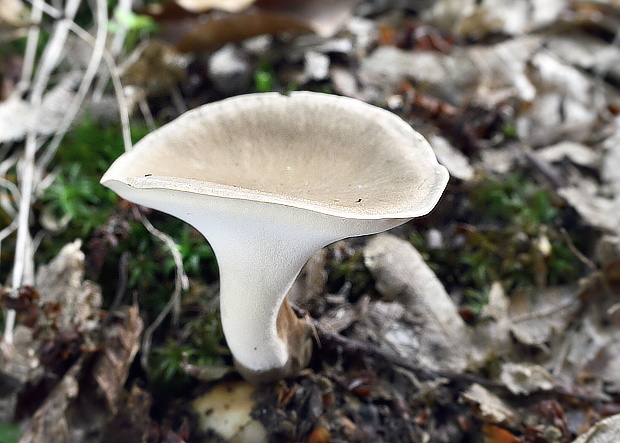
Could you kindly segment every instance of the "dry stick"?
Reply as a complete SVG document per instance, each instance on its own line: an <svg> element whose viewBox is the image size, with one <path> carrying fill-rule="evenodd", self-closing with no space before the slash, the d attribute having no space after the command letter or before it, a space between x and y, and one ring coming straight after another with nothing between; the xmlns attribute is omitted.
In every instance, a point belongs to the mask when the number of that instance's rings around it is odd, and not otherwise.
<svg viewBox="0 0 620 443"><path fill-rule="evenodd" d="M11 296L17 296L16 290L25 282L32 283L33 276L26 276L26 270L34 266L26 267L26 260L32 260L32 253L31 238L29 228L29 218L33 194L35 177L35 156L38 149L38 142L36 128L30 128L26 140L26 146L23 159L24 171L21 181L21 198L19 204L18 222L14 264L12 276L12 287ZM30 99L33 109L39 109L42 102L44 92L52 72L57 65L69 31L69 23L75 15L81 0L69 0L65 6L65 18L56 23L52 32L49 43L45 47L34 82ZM8 310L6 319L4 339L9 344L13 342L13 332L16 316L15 310Z"/></svg>
<svg viewBox="0 0 620 443"><path fill-rule="evenodd" d="M584 264L589 268L592 273L601 271L596 264L590 259L583 254L575 245L567 230L563 227L561 227L560 232L567 244L572 253Z"/></svg>
<svg viewBox="0 0 620 443"><path fill-rule="evenodd" d="M13 270L13 288L17 288L19 284L15 282L15 277L18 276L20 281L23 273L26 249L29 236L28 225L28 218L30 207L30 203L29 198L24 197L22 192L22 197L19 201L18 217L13 219L12 223L0 233L9 235L16 230L18 231ZM30 19L33 24L29 30L28 34L21 79L16 88L17 93L21 94L29 88L36 56L36 51L39 39L39 24L42 18L43 13L42 8L44 4L43 0L34 0ZM6 318L4 339L9 343L12 343L13 337L12 333L16 315L15 310L8 310ZM32 180L34 173L34 158L32 162L32 170L26 169L26 179ZM32 183L28 186L22 180L23 191L32 192ZM11 295L17 291L10 291Z"/></svg>
<svg viewBox="0 0 620 443"><path fill-rule="evenodd" d="M126 25L117 21L118 27L111 42L109 52L110 56L114 59L121 53L128 30ZM105 87L107 83L108 79L107 73L102 73L98 80L93 92L93 100L96 102L100 100L103 96ZM123 13L130 14L132 9L132 0L119 0L114 11L115 15L119 11Z"/></svg>
<svg viewBox="0 0 620 443"><path fill-rule="evenodd" d="M2 241L6 238L13 234L17 228L18 224L18 222L17 218L14 218L8 226L1 230L0 231L0 252L1 250ZM0 267L2 264L1 259L2 255L0 253Z"/></svg>
<svg viewBox="0 0 620 443"><path fill-rule="evenodd" d="M108 310L110 312L114 312L120 305L124 296L125 292L127 288L128 278L128 262L130 254L126 251L122 253L119 262L119 276L117 288L115 294L113 301Z"/></svg>
<svg viewBox="0 0 620 443"><path fill-rule="evenodd" d="M19 188L11 181L7 179L0 175L0 185L13 195L13 201L19 201L21 197L20 195ZM0 195L1 202L0 200L0 206L4 211L8 215L13 217L17 215L17 210L11 203L11 201L8 197L3 199Z"/></svg>
<svg viewBox="0 0 620 443"><path fill-rule="evenodd" d="M89 72L94 64L93 60L99 57L98 51L98 47L102 46L102 56L105 63L109 70L112 83L116 98L119 105L119 113L125 150L130 150L132 146L130 132L128 105L118 73L118 69L111 54L105 48L105 41L101 39L101 33L104 33L107 29L108 18L105 0L97 0L97 10L98 24L97 31L98 37L96 39L86 31L74 22L69 22L70 29L81 39L93 47L93 52L89 65L85 74ZM59 19L64 15L51 5L42 4L41 9L52 18ZM50 149L49 148L43 156L45 159L47 153ZM82 93L78 92L78 96ZM54 145L55 141L51 143Z"/></svg>
<svg viewBox="0 0 620 443"><path fill-rule="evenodd" d="M119 114L125 151L132 149L131 133L130 135L129 109L120 78L118 74L118 70L112 56L110 55L108 51L104 51L103 59L110 72L113 87L119 107ZM92 42L93 40L92 36L83 29L73 23L72 26L72 31L86 42Z"/></svg>
<svg viewBox="0 0 620 443"><path fill-rule="evenodd" d="M553 165L541 158L531 151L531 148L524 145L520 145L521 149L529 163L539 171L551 184L556 190L567 186L567 182Z"/></svg>
<svg viewBox="0 0 620 443"><path fill-rule="evenodd" d="M69 129L84 102L89 90L101 64L105 49L108 23L107 10L107 5L105 0L97 0L96 5L95 17L96 23L96 37L94 42L92 54L82 79L80 86L68 108L60 127L56 132L52 140L41 157L39 163L41 170L45 169L55 154L62 140Z"/></svg>
<svg viewBox="0 0 620 443"><path fill-rule="evenodd" d="M13 218L12 219L11 223L0 231L0 252L1 250L2 241L13 233L17 228L18 224L17 215L19 210L11 204L11 200L0 197L2 201L0 205L7 215ZM13 195L13 201L19 202L21 198L19 189L13 182L2 177L2 171L0 171L0 184L9 192ZM0 268L2 264L1 259L2 255L0 253Z"/></svg>
<svg viewBox="0 0 620 443"><path fill-rule="evenodd" d="M105 56L105 43L107 32L107 8L104 0L97 0L97 37L92 45L94 49L82 82L59 131L44 154L41 160L42 167L48 164L77 113L95 75L102 56L109 67L119 106L125 150L131 149L131 142L127 106L112 58ZM31 130L27 136L24 160L25 166L18 216L8 227L0 231L0 240L18 229L12 282L13 288L20 287L24 278L27 252L32 250L28 246L30 235L28 227L30 207L34 185L35 155L38 148L35 130ZM55 29L49 44L46 48L39 70L31 98L31 104L36 105L41 103L44 89L60 55L58 47L62 48L70 28L86 41L92 41L90 34L75 25L72 19L79 5L79 0L70 0L66 5L64 14L65 18ZM18 89L24 90L28 88L34 64L34 57L39 35L38 26L33 26L29 35L22 78ZM61 17L59 12L41 0L33 0L32 23L39 23L44 9L55 11L49 15ZM15 311L9 310L7 314L4 337L7 343L12 343L15 318Z"/></svg>
<svg viewBox="0 0 620 443"><path fill-rule="evenodd" d="M490 380L471 374L442 370L436 370L420 365L389 352L383 350L371 344L350 338L322 326L318 320L312 318L301 308L292 306L299 317L305 317L310 323L318 335L324 348L328 345L341 347L345 352L365 355L380 361L394 365L410 371L418 375L429 379L438 378L445 378L455 382L470 384L478 384L487 388L500 391L505 395L516 397L521 397L511 391L504 383ZM574 398L581 401L596 402L607 402L611 400L601 396L576 393L564 388L558 386L554 388L536 393L542 395L555 394Z"/></svg>
<svg viewBox="0 0 620 443"><path fill-rule="evenodd" d="M153 333L159 326L170 312L173 311L173 323L178 324L180 312L180 298L182 290L187 290L189 286L189 281L183 269L182 257L174 241L171 237L154 227L145 216L140 216L141 221L150 233L162 241L168 248L173 257L176 269L175 280L175 289L169 301L152 324L144 331L142 346L142 352L141 363L144 369L148 367L148 358L150 351Z"/></svg>
<svg viewBox="0 0 620 443"><path fill-rule="evenodd" d="M44 0L33 0L30 21L32 24L28 32L27 40L23 63L21 79L17 85L16 90L18 94L22 94L28 90L34 69L37 47L38 46L40 30L39 25L42 19L43 13L43 9L45 5Z"/></svg>

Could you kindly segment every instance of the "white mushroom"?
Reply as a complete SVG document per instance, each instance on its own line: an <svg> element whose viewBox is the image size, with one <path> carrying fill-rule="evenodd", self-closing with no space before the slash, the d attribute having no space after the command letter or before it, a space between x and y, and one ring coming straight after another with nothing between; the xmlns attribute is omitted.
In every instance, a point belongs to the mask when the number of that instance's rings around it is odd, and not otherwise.
<svg viewBox="0 0 620 443"><path fill-rule="evenodd" d="M266 381L293 375L308 363L312 349L308 325L292 312L286 295L302 266L315 251L339 239L375 233L395 227L415 217L427 214L437 203L448 181L448 172L437 161L429 144L406 123L390 112L354 99L309 92L295 92L287 96L274 93L237 96L190 111L142 139L134 148L117 159L100 181L127 200L171 214L191 224L208 239L216 255L220 271L220 301L223 330L238 369L250 381Z"/></svg>

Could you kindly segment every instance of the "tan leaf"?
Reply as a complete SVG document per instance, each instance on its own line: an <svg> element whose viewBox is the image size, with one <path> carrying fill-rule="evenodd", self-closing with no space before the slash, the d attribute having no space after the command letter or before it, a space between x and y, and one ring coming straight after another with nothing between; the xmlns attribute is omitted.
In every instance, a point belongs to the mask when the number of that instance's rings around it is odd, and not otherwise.
<svg viewBox="0 0 620 443"><path fill-rule="evenodd" d="M143 324L137 304L125 309L122 315L112 320L112 324L105 327L105 339L102 351L95 363L92 372L94 377L106 398L110 411L116 411L118 406L118 398L123 389L130 367L139 348L140 340Z"/></svg>

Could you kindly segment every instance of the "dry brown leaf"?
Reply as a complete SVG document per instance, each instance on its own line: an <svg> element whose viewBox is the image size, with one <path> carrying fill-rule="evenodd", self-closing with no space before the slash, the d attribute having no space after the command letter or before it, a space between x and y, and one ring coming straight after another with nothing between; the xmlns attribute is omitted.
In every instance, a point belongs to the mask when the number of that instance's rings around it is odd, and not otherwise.
<svg viewBox="0 0 620 443"><path fill-rule="evenodd" d="M102 433L103 437L103 441L114 442L140 442L147 441L153 423L150 417L150 412L153 400L149 393L134 385L129 392L123 392L119 402L119 409L116 415L107 425Z"/></svg>
<svg viewBox="0 0 620 443"><path fill-rule="evenodd" d="M71 403L80 393L80 388L78 379L83 368L84 359L80 358L66 373L62 379L47 397L43 404L39 407L26 426L20 439L20 443L47 443L51 441L59 443L64 443L78 440L73 440L76 436L76 430L79 436L79 430L72 427L67 417L67 411Z"/></svg>
<svg viewBox="0 0 620 443"><path fill-rule="evenodd" d="M557 287L553 288L516 290L512 295L509 311L512 333L520 342L528 345L544 347L554 334L562 334L581 305L578 297L580 293L575 287Z"/></svg>
<svg viewBox="0 0 620 443"><path fill-rule="evenodd" d="M17 406L18 396L27 384L36 385L44 377L45 373L44 368L40 363L37 354L37 349L39 345L33 338L32 329L26 327L21 325L17 325L14 331L14 340L12 344L8 344L3 340L0 344L0 370L6 389L0 396L0 421L5 422L13 422Z"/></svg>
<svg viewBox="0 0 620 443"><path fill-rule="evenodd" d="M582 282L582 288L580 296L584 303L584 311L580 316L580 323L576 329L566 336L563 344L564 352L558 358L555 364L557 371L561 370L573 379L578 379L584 381L605 382L605 388L607 392L620 392L620 330L618 326L620 322L620 306L617 301L620 293L620 261L614 261L605 266L601 271L594 273Z"/></svg>
<svg viewBox="0 0 620 443"><path fill-rule="evenodd" d="M133 86L143 89L148 97L157 97L170 94L181 84L187 81L187 67L190 59L185 55L179 53L174 47L163 41L156 39L151 39L143 43L135 50L121 69L122 82L126 86Z"/></svg>
<svg viewBox="0 0 620 443"><path fill-rule="evenodd" d="M609 197L598 195L595 189L590 189L586 186L572 187L563 188L558 191L559 195L565 199L569 205L573 207L579 214L590 226L600 229L609 233L620 234L620 195Z"/></svg>
<svg viewBox="0 0 620 443"><path fill-rule="evenodd" d="M620 415L614 415L599 422L594 425L584 434L578 437L573 443L608 443L620 441Z"/></svg>
<svg viewBox="0 0 620 443"><path fill-rule="evenodd" d="M317 34L326 38L331 37L339 31L343 26L352 16L355 8L360 0L257 0L256 5L261 9L268 11L281 11L308 24L311 29Z"/></svg>
<svg viewBox="0 0 620 443"><path fill-rule="evenodd" d="M605 87L596 79L584 73L579 69L565 63L546 52L536 52L529 61L528 79L535 86L536 95L527 106L522 107L516 119L516 127L522 142L534 146L547 145L567 139L578 142L587 140L593 137L598 137L601 130L601 123L610 117L608 107L620 104L620 96L614 89Z"/></svg>
<svg viewBox="0 0 620 443"><path fill-rule="evenodd" d="M519 395L528 395L534 392L549 390L553 388L555 384L552 375L545 369L538 365L526 363L505 363L502 367L502 371L500 377L500 381L513 393Z"/></svg>
<svg viewBox="0 0 620 443"><path fill-rule="evenodd" d="M103 348L97 358L92 370L92 374L107 401L108 410L115 412L118 407L118 399L128 375L129 369L139 348L140 342L140 336L143 329L143 324L137 304L125 309L122 315L112 319L105 327L105 334Z"/></svg>
<svg viewBox="0 0 620 443"><path fill-rule="evenodd" d="M52 134L61 128L65 115L67 103L71 103L75 95L73 88L77 85L78 77L67 75L54 87L46 93L40 106L35 107L30 103L21 99L17 96L13 96L0 104L0 142L15 141L24 138L29 131L33 131L37 134L46 135Z"/></svg>
<svg viewBox="0 0 620 443"><path fill-rule="evenodd" d="M82 241L78 239L62 248L59 254L48 264L40 267L37 272L36 281L36 286L41 289L41 303L58 303L61 309L56 322L61 329L67 329L74 325L79 325L86 330L92 329L98 325L100 308L102 303L100 287L91 281L84 281L84 253L80 250Z"/></svg>
<svg viewBox="0 0 620 443"><path fill-rule="evenodd" d="M199 20L197 15L182 14L168 7L153 15L163 27L165 38L183 52L213 51L229 43L238 42L261 35L297 35L313 33L326 38L331 37L340 30L351 16L354 8L359 0L342 0L335 2L331 0L302 0L293 2L279 2L259 1L256 6L237 13L202 14Z"/></svg>
<svg viewBox="0 0 620 443"><path fill-rule="evenodd" d="M437 329L442 330L448 335L461 333L465 325L454 303L437 277L411 243L389 234L382 234L374 237L369 241L364 250L364 263L373 275L376 281L377 290L388 300L397 300L434 324Z"/></svg>
<svg viewBox="0 0 620 443"><path fill-rule="evenodd" d="M583 144L570 141L561 141L559 143L536 150L535 155L540 157L544 160L551 163L561 162L562 160L567 159L576 165L594 168L601 162L601 154L592 148Z"/></svg>
<svg viewBox="0 0 620 443"><path fill-rule="evenodd" d="M209 16L203 20L194 22L183 29L177 29L178 35L172 40L178 50L182 52L193 52L212 51L228 43L240 42L249 38L264 34L273 35L278 35L282 33L303 34L312 32L311 27L299 20L278 12L260 11L249 11L239 14L220 16Z"/></svg>
<svg viewBox="0 0 620 443"><path fill-rule="evenodd" d="M520 420L516 412L511 409L507 404L494 394L485 388L478 384L472 384L460 397L461 402L466 403L472 406L474 415L485 422L498 425L513 426L517 424Z"/></svg>
<svg viewBox="0 0 620 443"><path fill-rule="evenodd" d="M434 150L439 162L447 168L451 176L461 180L468 181L474 179L474 169L471 165L469 159L461 151L457 149L445 138L435 134L429 134L427 138Z"/></svg>
<svg viewBox="0 0 620 443"><path fill-rule="evenodd" d="M473 336L478 352L476 356L481 363L496 359L497 357L511 354L513 350L513 342L510 335L510 328L511 324L508 314L508 310L510 302L500 282L494 282L489 291L488 303L483 308L480 314L480 321L476 324Z"/></svg>
<svg viewBox="0 0 620 443"><path fill-rule="evenodd" d="M25 430L21 441L30 442L56 442L85 441L86 435L99 435L118 409L120 394L124 388L128 372L138 348L142 324L137 307L132 306L105 328L104 341L101 345L102 350L96 354L82 354L64 375L61 380L34 414ZM94 357L93 365L85 363Z"/></svg>
<svg viewBox="0 0 620 443"><path fill-rule="evenodd" d="M489 109L493 109L500 103L512 98L528 102L534 98L537 92L525 73L527 62L542 43L542 38L534 36L525 36L490 46L472 45L465 48L456 46L449 54L430 51L416 52L406 51L390 46L381 46L362 62L360 75L366 83L380 87L390 93L406 79L412 79L423 92L458 106L470 102L480 103Z"/></svg>
<svg viewBox="0 0 620 443"><path fill-rule="evenodd" d="M398 303L374 303L368 314L378 326L378 334L404 357L411 357L416 354L430 367L448 367L454 370L461 370L465 367L468 353L472 352L471 345L471 334L458 312L454 303L439 280L415 248L408 242L389 234L380 234L369 241L364 250L364 258L365 264L375 278L377 290L388 300L394 300Z"/></svg>
<svg viewBox="0 0 620 443"><path fill-rule="evenodd" d="M507 430L494 425L485 423L483 426L483 443L525 443L525 440L518 438L511 433Z"/></svg>
<svg viewBox="0 0 620 443"><path fill-rule="evenodd" d="M480 37L493 33L502 33L510 35L523 35L548 25L557 20L560 14L567 6L567 0L551 0L530 3L521 1L505 0L438 0L429 10L422 14L423 20L436 26L464 37Z"/></svg>
<svg viewBox="0 0 620 443"><path fill-rule="evenodd" d="M620 146L620 117L616 117L613 123L613 132L602 144L604 151L605 149L600 165L600 172L603 183L609 187L608 193L617 195L620 194L620 149L617 148Z"/></svg>
<svg viewBox="0 0 620 443"><path fill-rule="evenodd" d="M578 67L595 73L602 76L608 76L620 81L620 65L617 60L620 60L620 47L587 33L579 32L575 31L571 32L553 35L549 35L546 39L546 48L552 53L565 62Z"/></svg>

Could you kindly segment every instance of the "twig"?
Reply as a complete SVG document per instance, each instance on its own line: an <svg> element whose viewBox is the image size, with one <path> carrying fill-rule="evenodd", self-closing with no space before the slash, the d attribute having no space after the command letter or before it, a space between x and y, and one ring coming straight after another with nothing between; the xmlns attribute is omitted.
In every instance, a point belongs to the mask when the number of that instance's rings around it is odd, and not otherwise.
<svg viewBox="0 0 620 443"><path fill-rule="evenodd" d="M108 311L113 313L120 305L127 288L128 276L128 266L129 254L126 250L121 256L119 262L119 276L118 283L114 299Z"/></svg>
<svg viewBox="0 0 620 443"><path fill-rule="evenodd" d="M127 26L123 23L118 22L118 28L113 39L110 50L112 56L115 57L119 55L122 51L126 36L128 32ZM119 0L116 6L115 12L118 11L129 14L131 12L132 4L132 0Z"/></svg>
<svg viewBox="0 0 620 443"><path fill-rule="evenodd" d="M29 219L35 180L35 158L39 145L36 129L32 128L28 133L26 139L26 145L23 160L23 175L21 179L21 198L19 204L17 234L14 264L11 283L14 289L18 288L24 284L32 284L34 275L26 275L26 271L32 270L34 266L25 262L33 260L32 253L31 237L29 229ZM69 25L76 13L80 0L69 0L65 6L65 18L56 23L49 41L44 50L33 84L30 102L34 109L40 108L45 90L52 72L56 67L69 31ZM9 310L7 314L4 337L7 343L13 343L13 331L16 315L15 311Z"/></svg>
<svg viewBox="0 0 620 443"><path fill-rule="evenodd" d="M7 179L0 175L0 187L3 187L9 192L13 195L13 200L18 201L21 199L19 189L13 182ZM17 213L17 209L11 203L10 199L0 196L0 207L5 211L7 215L11 216L15 216Z"/></svg>
<svg viewBox="0 0 620 443"><path fill-rule="evenodd" d="M299 317L305 317L315 329L321 339L323 348L334 347L341 347L344 351L349 353L366 355L376 360L400 367L410 371L421 377L429 379L440 378L445 378L454 382L466 384L478 384L492 390L499 391L505 396L520 397L509 390L507 386L503 383L471 374L451 371L433 369L420 365L389 352L383 350L369 343L363 342L344 336L321 325L318 320L311 319L304 310L298 307L292 306ZM560 395L569 397L583 401L592 402L611 401L607 398L590 394L573 392L560 386L556 386L549 390L538 392L532 395Z"/></svg>
<svg viewBox="0 0 620 443"><path fill-rule="evenodd" d="M41 157L39 163L40 168L45 169L55 154L57 149L81 108L99 68L104 54L107 37L107 28L108 24L107 7L105 0L97 0L96 5L97 7L94 15L96 20L96 37L94 42L92 54L86 69L83 75L81 83L72 101L68 107L63 120L50 143Z"/></svg>
<svg viewBox="0 0 620 443"><path fill-rule="evenodd" d="M109 71L112 84L119 107L119 115L120 119L124 145L126 151L130 150L132 146L130 131L129 115L128 111L129 107L125 96L116 65L112 56L103 44L101 38L96 39L85 30L79 26L74 22L70 22L69 27L78 37L94 48L100 45L104 46L102 56L105 63ZM62 13L51 5L43 4L42 8L46 14L53 18L58 19L62 18ZM104 11L106 20L99 20L98 35L107 29L107 9ZM105 0L97 0L97 6L100 8L105 6ZM91 57L91 61L97 56L94 49Z"/></svg>
<svg viewBox="0 0 620 443"><path fill-rule="evenodd" d="M120 23L117 19L117 28L110 46L109 52L111 60L115 60L122 51L123 47L128 30L127 26L123 23ZM93 93L93 99L95 102L100 101L103 95L105 87L108 81L108 77L107 73L102 73L98 80ZM115 16L118 12L131 13L132 4L132 0L119 0L114 11Z"/></svg>
<svg viewBox="0 0 620 443"><path fill-rule="evenodd" d="M540 172L551 184L556 190L567 186L567 182L558 171L555 167L535 154L531 152L530 148L522 145L520 146L528 162Z"/></svg>
<svg viewBox="0 0 620 443"><path fill-rule="evenodd" d="M182 257L174 241L171 237L155 228L145 216L140 216L142 223L150 233L162 241L168 248L173 257L175 264L176 271L175 278L175 289L169 301L152 324L144 330L142 345L142 352L141 363L144 369L148 366L148 358L151 346L153 333L172 310L173 324L178 324L180 312L180 298L182 290L187 290L189 286L188 279L184 272L183 267Z"/></svg>
<svg viewBox="0 0 620 443"><path fill-rule="evenodd" d="M104 51L103 55L103 59L110 72L112 83L117 101L119 105L119 115L120 119L125 151L131 150L132 146L130 131L129 114L129 109L127 101L120 78L118 74L118 70L113 58L108 51ZM86 42L90 42L93 46L94 44L92 36L83 29L75 24L72 24L72 31Z"/></svg>
<svg viewBox="0 0 620 443"><path fill-rule="evenodd" d="M28 32L27 40L23 63L21 79L16 86L16 90L18 94L22 94L29 88L34 68L37 48L39 40L40 29L39 27L43 14L43 9L45 5L44 0L33 0L30 20L32 24Z"/></svg>
<svg viewBox="0 0 620 443"><path fill-rule="evenodd" d="M599 270L598 266L590 259L583 254L575 245L568 232L564 227L560 228L560 232L562 235L572 253L584 264L593 272L598 272Z"/></svg>

